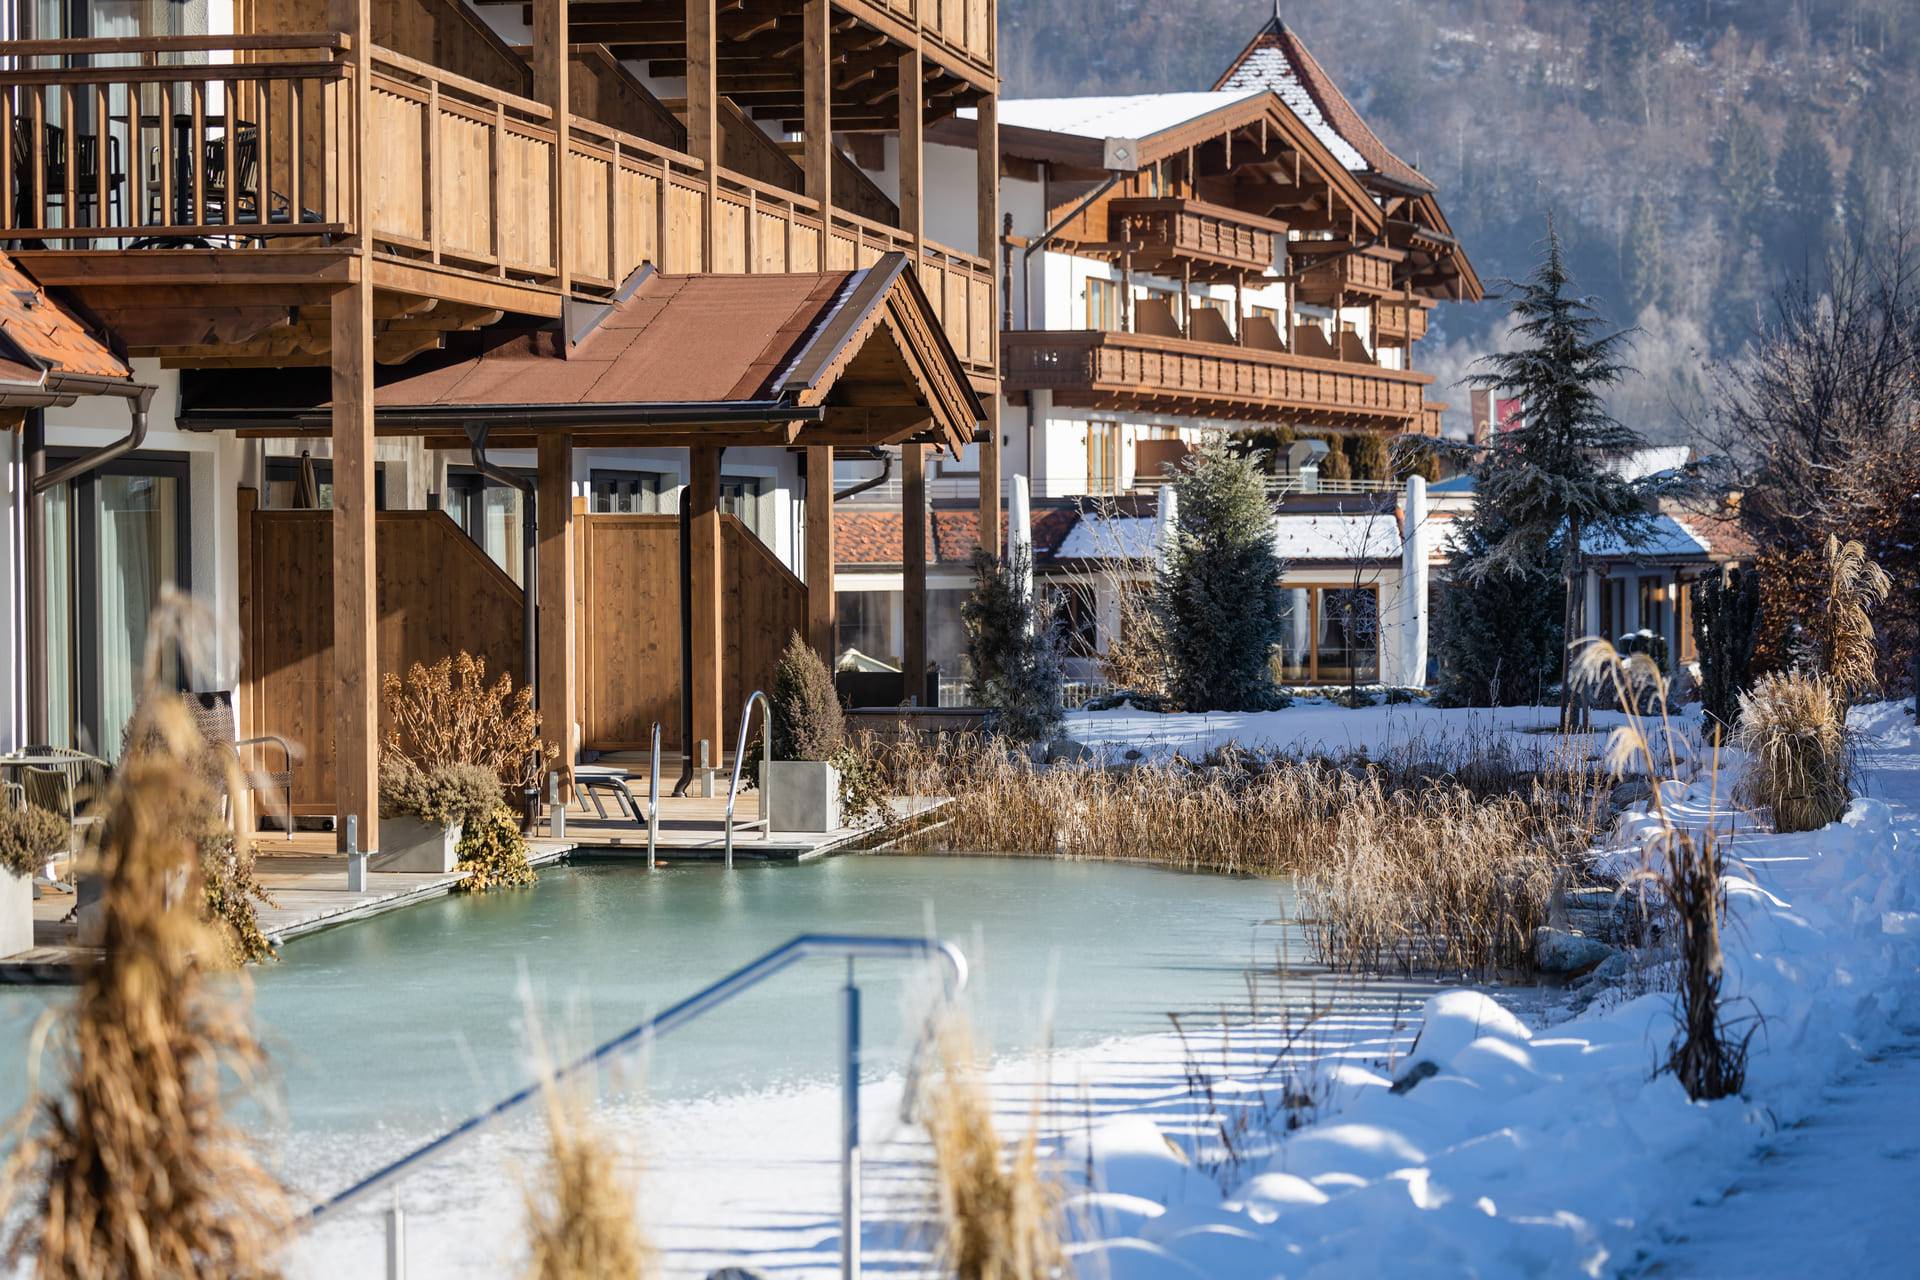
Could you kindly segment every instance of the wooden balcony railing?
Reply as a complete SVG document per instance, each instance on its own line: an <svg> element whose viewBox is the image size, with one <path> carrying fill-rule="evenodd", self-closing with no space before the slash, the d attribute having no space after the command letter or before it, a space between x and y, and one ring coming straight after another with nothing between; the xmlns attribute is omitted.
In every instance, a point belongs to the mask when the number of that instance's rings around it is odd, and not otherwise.
<svg viewBox="0 0 1920 1280"><path fill-rule="evenodd" d="M716 174L711 209L704 167L693 157L608 126L573 116L563 166L556 162L560 140L549 107L376 46L368 50L368 121L355 121L351 78L359 73L340 35L320 34L0 43L0 57L17 57L20 69L1 71L0 156L9 192L0 213L0 239L24 248L220 248L318 244L361 234L378 258L558 291L562 221L556 209L556 173L567 184L566 258L574 292L604 295L647 261L668 272L771 273L853 269L914 246L900 230L835 209L823 264L818 203L722 168ZM995 326L992 267L982 258L926 243L915 266L959 358L977 373L992 373ZM361 229L353 224L346 176L361 138L378 150ZM34 66L84 53L116 66ZM713 260L703 263L709 218Z"/></svg>
<svg viewBox="0 0 1920 1280"><path fill-rule="evenodd" d="M1402 346L1424 340L1428 327L1428 307L1402 302L1382 302L1378 312L1379 341L1382 345Z"/></svg>
<svg viewBox="0 0 1920 1280"><path fill-rule="evenodd" d="M1049 390L1058 404L1116 411L1168 412L1234 420L1267 420L1279 415L1298 422L1361 428L1422 429L1427 409L1424 393L1433 375L1260 349L1120 332L1035 330L1007 332L1002 338L1004 386L1011 392Z"/></svg>
<svg viewBox="0 0 1920 1280"><path fill-rule="evenodd" d="M996 65L996 10L991 0L864 0L877 12L893 18L909 28L917 27L929 43L989 70ZM850 12L858 12L859 5L847 5Z"/></svg>
<svg viewBox="0 0 1920 1280"><path fill-rule="evenodd" d="M1396 254L1390 250L1369 249L1349 253L1343 246L1335 247L1324 262L1316 262L1316 241L1301 241L1288 246L1300 275L1298 289L1300 301L1329 306L1343 296L1351 300L1364 296L1385 296L1398 292L1394 273Z"/></svg>
<svg viewBox="0 0 1920 1280"><path fill-rule="evenodd" d="M1132 257L1135 268L1180 277L1183 263L1190 265L1198 278L1209 279L1261 274L1275 264L1277 247L1284 238L1287 226L1255 215L1195 200L1175 198L1124 198L1109 202L1110 234L1115 241L1130 241L1143 247Z"/></svg>

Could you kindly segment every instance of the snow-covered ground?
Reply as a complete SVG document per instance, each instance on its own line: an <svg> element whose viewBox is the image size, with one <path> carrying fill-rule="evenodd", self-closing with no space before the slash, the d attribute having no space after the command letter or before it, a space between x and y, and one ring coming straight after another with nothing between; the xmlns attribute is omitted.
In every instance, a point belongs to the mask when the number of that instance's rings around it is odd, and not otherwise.
<svg viewBox="0 0 1920 1280"><path fill-rule="evenodd" d="M1415 1046L1392 1066L1339 1065L1327 1116L1249 1156L1225 1194L1190 1168L1189 1155L1134 1119L1116 1116L1066 1147L1068 1169L1089 1169L1080 1264L1126 1277L1412 1274L1540 1275L1604 1274L1639 1259L1650 1269L1738 1275L1775 1262L1762 1240L1695 1202L1750 1196L1745 1212L1777 1234L1825 1235L1836 1195L1904 1217L1911 1213L1910 1131L1891 1127L1913 1114L1920 1069L1877 1066L1876 1054L1911 1055L1920 957L1920 752L1907 707L1888 704L1858 712L1868 792L1839 823L1820 832L1780 837L1742 825L1732 850L1740 865L1729 884L1726 993L1756 1022L1745 1098L1697 1105L1660 1066L1675 1032L1672 996L1616 990L1594 1001L1581 1016L1530 1025L1484 994L1454 991L1429 999ZM1331 715L1387 716L1404 708L1306 709L1152 729L1153 716L1109 714L1115 738L1124 741L1293 745ZM1849 1128L1884 1133L1877 1149L1908 1173L1893 1185L1854 1173L1839 1185L1819 1182L1827 1165L1844 1163ZM1884 1233L1850 1242L1869 1274L1907 1270L1907 1242ZM1711 782L1703 779L1673 797L1703 822L1711 816ZM1778 1174L1741 1193L1757 1153L1772 1145ZM1107 738L1107 725L1075 727L1084 738ZM1805 1178L1781 1162L1805 1151ZM1822 1107L1841 1108L1823 1131Z"/></svg>
<svg viewBox="0 0 1920 1280"><path fill-rule="evenodd" d="M1661 1067L1675 1030L1672 996L1627 982L1577 993L1451 990L1383 982L1318 993L1336 1011L1303 1033L1274 1015L1274 991L1251 1022L1245 1009L1174 1032L996 1066L990 1080L1005 1133L1036 1121L1069 1189L1077 1275L1122 1280L1356 1275L1809 1274L1842 1265L1872 1274L1910 1272L1906 1240L1883 1224L1906 1222L1920 1179L1913 1125L1920 1113L1920 738L1902 706L1860 712L1867 794L1838 825L1810 835L1774 836L1740 821L1727 936L1727 992L1757 1018L1746 1098L1696 1105ZM613 1131L633 1135L642 1213L673 1276L698 1277L727 1264L795 1278L837 1275L836 1089L818 1088L640 1109L607 1117ZM1075 737L1123 752L1203 751L1216 745L1344 750L1474 732L1530 741L1552 712L1443 712L1420 706L1355 710L1304 704L1264 716L1167 717L1125 711L1074 716ZM462 1163L499 1169L481 1197L457 1170L409 1182L411 1275L469 1275L510 1268L518 1230L520 1179L537 1155L537 1128L499 1135ZM898 1115L898 1079L867 1085L868 1261L877 1270L917 1272L927 1243L923 1137ZM371 1273L378 1255L378 1221L363 1215L300 1247L296 1275ZM1711 784L1704 778L1672 798L1699 821L1714 813ZM1310 1106L1288 1106L1304 1082Z"/></svg>

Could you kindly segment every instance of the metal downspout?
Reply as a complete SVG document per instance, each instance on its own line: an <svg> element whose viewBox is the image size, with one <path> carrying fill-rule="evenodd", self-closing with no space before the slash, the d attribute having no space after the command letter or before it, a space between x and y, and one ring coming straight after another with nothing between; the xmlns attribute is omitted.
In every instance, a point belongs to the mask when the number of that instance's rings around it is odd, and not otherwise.
<svg viewBox="0 0 1920 1280"><path fill-rule="evenodd" d="M486 480L521 491L523 498L523 618L524 678L538 700L537 610L537 519L536 506L537 488L536 483L501 468L487 458L485 448L491 424L469 423L466 427L474 468Z"/></svg>

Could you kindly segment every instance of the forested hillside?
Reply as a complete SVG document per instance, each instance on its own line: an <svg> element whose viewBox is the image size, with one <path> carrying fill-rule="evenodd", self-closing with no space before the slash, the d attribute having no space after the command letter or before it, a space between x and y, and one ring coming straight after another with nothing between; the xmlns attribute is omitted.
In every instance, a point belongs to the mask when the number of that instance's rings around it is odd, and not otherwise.
<svg viewBox="0 0 1920 1280"><path fill-rule="evenodd" d="M1616 397L1616 410L1653 435L1666 437L1701 389L1700 362L1737 351L1764 299L1783 277L1849 236L1874 235L1920 205L1920 0L1285 0L1283 13L1391 146L1438 183L1445 208L1486 280L1525 273L1549 209L1558 217L1581 283L1617 321L1641 326L1636 358L1645 375ZM1008 97L1206 88L1271 11L1269 0L1001 0L1002 62ZM1423 359L1449 380L1500 337L1500 308L1445 308Z"/></svg>

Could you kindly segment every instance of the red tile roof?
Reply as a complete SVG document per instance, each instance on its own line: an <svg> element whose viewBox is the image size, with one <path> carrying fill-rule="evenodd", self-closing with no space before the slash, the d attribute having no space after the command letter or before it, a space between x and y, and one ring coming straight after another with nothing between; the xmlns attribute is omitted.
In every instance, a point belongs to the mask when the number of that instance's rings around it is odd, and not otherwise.
<svg viewBox="0 0 1920 1280"><path fill-rule="evenodd" d="M52 297L12 259L0 253L0 378L9 381L37 381L43 372L114 378L130 378L131 370L73 311Z"/></svg>
<svg viewBox="0 0 1920 1280"><path fill-rule="evenodd" d="M835 512L835 558L840 565L896 565L902 562L903 513L899 509L842 507ZM965 564L979 541L979 517L977 509L935 509L928 512L931 564ZM1047 507L1033 510L1030 521L1036 559L1044 560L1053 554L1081 514L1072 508Z"/></svg>

